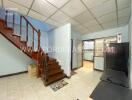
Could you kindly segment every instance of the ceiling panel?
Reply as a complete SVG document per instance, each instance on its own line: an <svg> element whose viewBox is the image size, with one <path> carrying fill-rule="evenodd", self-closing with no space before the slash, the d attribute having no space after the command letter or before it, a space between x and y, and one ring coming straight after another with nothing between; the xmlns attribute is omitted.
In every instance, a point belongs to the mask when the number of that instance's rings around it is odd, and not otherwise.
<svg viewBox="0 0 132 100"><path fill-rule="evenodd" d="M31 10L30 11L28 15L29 16L33 18L38 20L43 21L47 19L47 17L43 16L40 14Z"/></svg>
<svg viewBox="0 0 132 100"><path fill-rule="evenodd" d="M88 30L88 29L82 26L83 25L79 25L74 27L73 25L73 29L76 31L84 33L84 32Z"/></svg>
<svg viewBox="0 0 132 100"><path fill-rule="evenodd" d="M88 30L85 32L80 34L88 34L92 32Z"/></svg>
<svg viewBox="0 0 132 100"><path fill-rule="evenodd" d="M35 0L34 5L33 3L32 9L46 16L47 17L48 17L54 13L57 9L58 8L56 8L47 2L48 1L42 0Z"/></svg>
<svg viewBox="0 0 132 100"><path fill-rule="evenodd" d="M86 5L87 7L91 9L92 8L96 7L102 4L108 0L82 0Z"/></svg>
<svg viewBox="0 0 132 100"><path fill-rule="evenodd" d="M61 25L61 24L57 22L52 19L49 19L45 21L47 23L55 27L57 27Z"/></svg>
<svg viewBox="0 0 132 100"><path fill-rule="evenodd" d="M49 2L59 8L63 6L63 5L69 1L70 0L46 0Z"/></svg>
<svg viewBox="0 0 132 100"><path fill-rule="evenodd" d="M87 27L98 25L97 21L96 20L92 20L87 23L83 24L86 28Z"/></svg>
<svg viewBox="0 0 132 100"><path fill-rule="evenodd" d="M15 2L26 7L30 8L31 4L32 4L33 0L9 0Z"/></svg>
<svg viewBox="0 0 132 100"><path fill-rule="evenodd" d="M102 25L104 29L109 29L117 27L117 20L115 20L105 23L102 24Z"/></svg>
<svg viewBox="0 0 132 100"><path fill-rule="evenodd" d="M97 25L90 26L87 28L91 31L89 32L94 32L101 31L102 30L101 26L97 24Z"/></svg>
<svg viewBox="0 0 132 100"><path fill-rule="evenodd" d="M111 12L113 13L110 13L101 17L98 18L98 21L101 23L105 23L113 20L117 20L116 12Z"/></svg>
<svg viewBox="0 0 132 100"><path fill-rule="evenodd" d="M71 19L69 17L62 12L60 11L58 11L50 18L53 19L60 23L64 23L66 20Z"/></svg>
<svg viewBox="0 0 132 100"><path fill-rule="evenodd" d="M118 8L118 9L122 9L128 7L130 7L131 3L131 0L117 0Z"/></svg>
<svg viewBox="0 0 132 100"><path fill-rule="evenodd" d="M129 6L128 8L122 9L118 11L118 16L121 17L130 16L131 14L131 8Z"/></svg>
<svg viewBox="0 0 132 100"><path fill-rule="evenodd" d="M71 0L69 3L64 6L61 10L69 15L69 16L74 17L78 15L84 11L86 10L85 6L82 4L80 0Z"/></svg>
<svg viewBox="0 0 132 100"><path fill-rule="evenodd" d="M86 11L85 11L79 15L75 17L74 18L74 19L83 24L88 22L92 20L93 20L95 19L91 16L90 12Z"/></svg>
<svg viewBox="0 0 132 100"><path fill-rule="evenodd" d="M90 9L91 11L95 16L97 18L109 13L112 12L116 11L116 9L115 0L109 0L105 2L98 6L94 8Z"/></svg>
<svg viewBox="0 0 132 100"><path fill-rule="evenodd" d="M124 16L126 17L122 17L118 19L118 26L122 26L128 24L130 16Z"/></svg>
<svg viewBox="0 0 132 100"><path fill-rule="evenodd" d="M24 7L12 2L7 0L3 0L4 8L10 9L18 12L24 15L26 15L28 11L28 9Z"/></svg>
<svg viewBox="0 0 132 100"><path fill-rule="evenodd" d="M81 23L79 23L73 19L69 19L64 23L71 23L72 26L77 26Z"/></svg>

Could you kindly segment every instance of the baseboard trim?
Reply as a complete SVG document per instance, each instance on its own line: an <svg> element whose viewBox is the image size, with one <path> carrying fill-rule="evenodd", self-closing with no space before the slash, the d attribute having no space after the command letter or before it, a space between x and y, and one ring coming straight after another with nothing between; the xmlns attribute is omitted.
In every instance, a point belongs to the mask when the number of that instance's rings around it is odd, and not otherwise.
<svg viewBox="0 0 132 100"><path fill-rule="evenodd" d="M21 74L29 72L27 71L21 71L23 72L11 73L13 74L1 75L0 78L2 78L12 76Z"/></svg>

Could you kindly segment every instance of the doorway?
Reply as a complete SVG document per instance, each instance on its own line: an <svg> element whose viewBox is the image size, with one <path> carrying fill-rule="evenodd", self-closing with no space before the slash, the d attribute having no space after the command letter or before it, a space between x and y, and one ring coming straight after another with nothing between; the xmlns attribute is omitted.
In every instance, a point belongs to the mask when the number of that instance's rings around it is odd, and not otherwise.
<svg viewBox="0 0 132 100"><path fill-rule="evenodd" d="M112 37L108 37L95 39L95 49L94 62L94 69L102 71L104 71L105 65L104 67L105 60L104 58L105 54L104 56L105 51L105 47L110 43L117 43L117 37L115 36L110 36Z"/></svg>
<svg viewBox="0 0 132 100"><path fill-rule="evenodd" d="M83 67L90 69L93 69L94 65L94 40L86 40L84 41L83 42Z"/></svg>
<svg viewBox="0 0 132 100"><path fill-rule="evenodd" d="M82 67L82 40L75 39L71 39L71 70L74 70L79 68Z"/></svg>

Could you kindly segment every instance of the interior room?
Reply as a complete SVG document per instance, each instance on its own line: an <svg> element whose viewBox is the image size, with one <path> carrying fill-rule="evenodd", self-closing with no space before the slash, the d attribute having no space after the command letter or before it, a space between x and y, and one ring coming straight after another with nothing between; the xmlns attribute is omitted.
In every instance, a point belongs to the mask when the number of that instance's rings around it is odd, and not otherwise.
<svg viewBox="0 0 132 100"><path fill-rule="evenodd" d="M131 17L132 9L132 4L131 0L0 0L0 99L3 100L131 100L132 98L132 33L131 29L132 25L132 15Z"/></svg>
<svg viewBox="0 0 132 100"><path fill-rule="evenodd" d="M94 50L95 52L94 47L94 40L87 40L83 41L83 67L85 67L93 69L94 67Z"/></svg>

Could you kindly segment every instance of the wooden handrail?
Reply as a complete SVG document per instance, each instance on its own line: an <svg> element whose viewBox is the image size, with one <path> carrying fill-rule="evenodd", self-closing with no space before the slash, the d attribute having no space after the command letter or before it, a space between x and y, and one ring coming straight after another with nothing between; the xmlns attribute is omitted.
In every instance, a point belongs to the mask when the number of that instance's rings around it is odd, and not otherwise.
<svg viewBox="0 0 132 100"><path fill-rule="evenodd" d="M28 22L28 23L38 34L38 30L29 22L25 16L20 16L27 22Z"/></svg>
<svg viewBox="0 0 132 100"><path fill-rule="evenodd" d="M34 49L34 45L35 39L34 41L35 35L36 33L38 37L36 38L38 38L37 51L37 61L38 71L38 75L40 75L41 71L40 73L40 69L43 67L44 67L46 71L47 69L47 64L46 66L47 62L47 59L48 61L47 57L44 52L42 48L41 47L40 42L41 44L40 38L41 34L40 30L37 30L28 20L25 16L20 15L20 34L22 37L22 31L23 23L23 19L26 23L26 43L27 43L29 38L28 39L29 29L31 26L32 34L32 44L31 48L32 46L32 51L35 52ZM8 15L9 11L6 10L5 20L5 24L7 28L8 22ZM12 15L13 19L12 17L12 21L13 31L15 28L15 15L12 11L13 17ZM29 49L28 48L27 44L26 46L27 47L19 47L23 50L26 51L25 48ZM46 74L45 76L47 77Z"/></svg>
<svg viewBox="0 0 132 100"><path fill-rule="evenodd" d="M26 41L28 41L28 22L26 22Z"/></svg>
<svg viewBox="0 0 132 100"><path fill-rule="evenodd" d="M32 37L33 35L32 40L32 51L34 51L34 29L31 30L33 30L33 34Z"/></svg>

